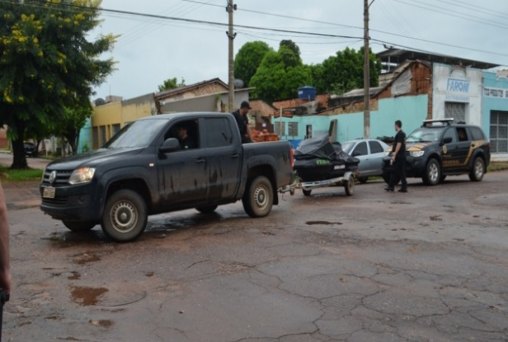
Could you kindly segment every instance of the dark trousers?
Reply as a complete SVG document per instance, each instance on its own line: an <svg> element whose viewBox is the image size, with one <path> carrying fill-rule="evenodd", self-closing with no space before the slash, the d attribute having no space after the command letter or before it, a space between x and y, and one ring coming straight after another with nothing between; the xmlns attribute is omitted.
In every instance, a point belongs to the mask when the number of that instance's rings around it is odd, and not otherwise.
<svg viewBox="0 0 508 342"><path fill-rule="evenodd" d="M407 189L406 172L406 160L404 159L396 159L393 165L393 169L390 177L389 188L393 189L397 182L400 180L402 189Z"/></svg>

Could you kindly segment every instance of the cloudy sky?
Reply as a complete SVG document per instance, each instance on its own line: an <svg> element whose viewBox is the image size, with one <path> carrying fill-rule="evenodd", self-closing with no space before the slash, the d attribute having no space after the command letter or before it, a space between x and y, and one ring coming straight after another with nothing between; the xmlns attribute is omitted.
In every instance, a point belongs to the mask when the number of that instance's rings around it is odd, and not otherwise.
<svg viewBox="0 0 508 342"><path fill-rule="evenodd" d="M170 77L184 78L187 84L218 77L227 82L227 39L224 27L192 24L166 20L103 12L101 25L91 36L112 33L120 36L110 55L117 61L116 70L96 91L96 96L118 95L128 98L156 91L158 85ZM370 8L371 26L372 49L376 52L384 50L381 41L390 45L407 47L449 55L508 65L508 45L505 38L508 33L508 1L504 0L402 0L375 0ZM362 46L363 0L321 0L317 1L293 0L236 0L235 24L346 36L351 38L309 36L295 33L281 33L239 28L235 44L235 52L247 41L262 40L275 48L281 39L291 39L299 45L304 63L318 63L339 50L349 47L358 48ZM226 0L147 0L141 1L103 0L102 8L227 23Z"/></svg>

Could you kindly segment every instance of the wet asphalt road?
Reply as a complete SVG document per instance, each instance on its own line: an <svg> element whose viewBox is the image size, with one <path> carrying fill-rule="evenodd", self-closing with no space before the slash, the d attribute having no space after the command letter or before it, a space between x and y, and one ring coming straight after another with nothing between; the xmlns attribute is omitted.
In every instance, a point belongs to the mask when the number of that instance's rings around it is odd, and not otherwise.
<svg viewBox="0 0 508 342"><path fill-rule="evenodd" d="M239 203L219 208L217 215L207 216L190 211L151 217L147 232L135 243L118 244L106 240L97 226L90 234L73 234L35 208L11 210L12 264L15 282L13 295L4 312L4 341L343 341L508 341L508 171L487 175L482 183L470 183L466 177L453 178L442 186L425 187L413 181L409 194L385 193L381 183L357 186L354 197L346 197L342 188L323 189L306 199L299 192L293 197L287 196L267 219L248 219Z"/></svg>

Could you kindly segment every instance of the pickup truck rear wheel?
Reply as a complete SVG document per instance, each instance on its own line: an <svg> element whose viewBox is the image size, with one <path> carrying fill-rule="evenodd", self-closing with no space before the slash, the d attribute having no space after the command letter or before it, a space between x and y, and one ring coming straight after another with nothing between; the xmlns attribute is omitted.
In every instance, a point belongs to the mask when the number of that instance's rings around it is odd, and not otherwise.
<svg viewBox="0 0 508 342"><path fill-rule="evenodd" d="M94 222L84 222L66 221L62 221L65 226L66 227L70 230L74 232L85 232L90 230L97 224Z"/></svg>
<svg viewBox="0 0 508 342"><path fill-rule="evenodd" d="M147 210L145 201L137 192L130 190L119 190L111 195L107 201L103 216L102 225L104 233L112 239L119 242L126 242L136 239L145 229L147 222Z"/></svg>
<svg viewBox="0 0 508 342"><path fill-rule="evenodd" d="M248 184L246 193L245 193L242 201L243 203L244 209L249 216L254 217L263 217L268 215L271 211L273 204L273 189L272 185L270 181L267 177L263 176L259 176L255 178Z"/></svg>
<svg viewBox="0 0 508 342"><path fill-rule="evenodd" d="M215 210L219 207L216 205L212 205L210 206L202 207L198 207L195 209L201 213L206 214L211 214L215 212Z"/></svg>

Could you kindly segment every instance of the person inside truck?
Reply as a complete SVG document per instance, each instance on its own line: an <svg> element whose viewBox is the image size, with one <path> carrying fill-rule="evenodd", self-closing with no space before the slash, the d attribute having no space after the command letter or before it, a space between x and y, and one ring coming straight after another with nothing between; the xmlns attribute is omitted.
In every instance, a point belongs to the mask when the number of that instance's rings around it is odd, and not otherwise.
<svg viewBox="0 0 508 342"><path fill-rule="evenodd" d="M180 142L181 149L184 150L189 149L193 149L197 147L194 140L189 136L187 127L186 127L182 125L177 128L177 137Z"/></svg>

